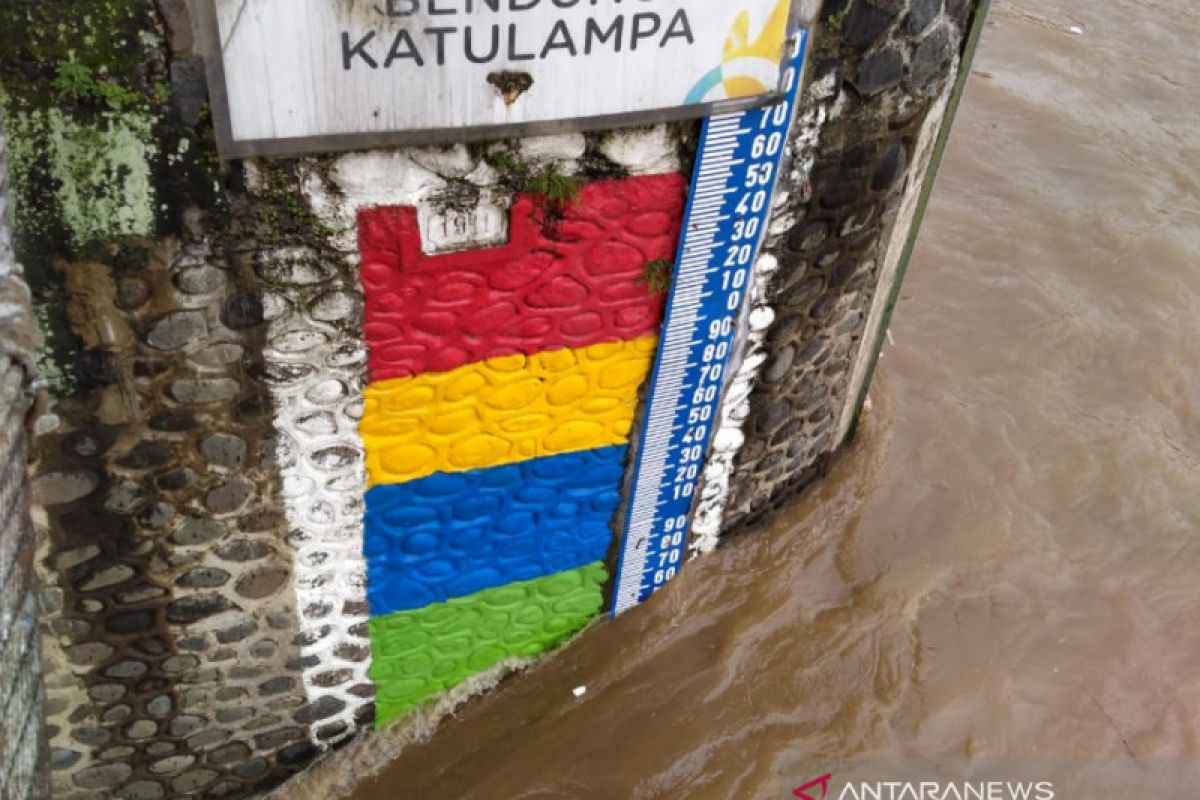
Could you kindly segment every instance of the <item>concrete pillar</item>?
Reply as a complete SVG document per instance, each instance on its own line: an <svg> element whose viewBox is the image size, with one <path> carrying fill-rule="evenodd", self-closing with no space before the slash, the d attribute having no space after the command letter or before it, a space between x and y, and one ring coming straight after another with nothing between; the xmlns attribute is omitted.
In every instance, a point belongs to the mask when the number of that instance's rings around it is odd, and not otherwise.
<svg viewBox="0 0 1200 800"><path fill-rule="evenodd" d="M37 542L29 516L29 490L26 467L28 449L26 422L33 398L35 336L28 291L14 257L9 220L10 202L6 170L7 152L5 138L0 131L0 331L4 331L0 341L0 721L0 797L21 800L39 795L43 784L40 766L43 706L42 673L36 625L38 591L34 565Z"/></svg>
<svg viewBox="0 0 1200 800"><path fill-rule="evenodd" d="M653 277L673 256L699 126L693 122L446 146L378 149L292 159L219 161L188 4L171 0L16 1L0 7L0 77L15 211L14 232L43 338L37 367L49 399L34 421L34 523L38 530L49 774L55 797L244 797L278 784L339 743L394 717L417 729L584 628L603 608L616 520L665 298ZM745 528L811 481L851 430L876 354L975 11L970 0L833 0L808 6L815 30L804 95L753 292L696 519L695 550L711 549L723 532ZM0 365L19 396L30 377L29 346ZM4 528L4 546L20 550L30 564L27 528ZM17 684L16 702L38 702L28 685ZM11 259L0 243L0 283Z"/></svg>

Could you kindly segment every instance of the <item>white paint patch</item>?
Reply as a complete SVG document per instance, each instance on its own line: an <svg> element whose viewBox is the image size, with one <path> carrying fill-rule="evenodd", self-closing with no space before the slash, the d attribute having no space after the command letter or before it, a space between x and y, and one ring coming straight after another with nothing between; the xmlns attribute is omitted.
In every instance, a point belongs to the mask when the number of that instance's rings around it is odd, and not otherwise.
<svg viewBox="0 0 1200 800"><path fill-rule="evenodd" d="M354 288L337 277L351 271L322 264L332 277L318 287L278 283L269 298L270 320L264 358L269 375L302 374L299 380L271 380L281 487L294 554L294 592L305 666L302 676L308 700L331 696L345 703L336 715L320 720L319 727L345 722L345 736L354 732L354 713L371 701L350 693L350 688L368 684L369 641L361 624L365 622L365 564L362 553L363 497L366 483L362 444L357 427L366 360L365 349L351 321L358 312ZM334 673L341 673L337 685L324 685ZM309 731L315 743L316 724Z"/></svg>
<svg viewBox="0 0 1200 800"><path fill-rule="evenodd" d="M577 160L583 156L586 149L586 139L583 134L575 133L556 135L529 137L520 141L520 152L524 158L542 161L550 160L567 161Z"/></svg>
<svg viewBox="0 0 1200 800"><path fill-rule="evenodd" d="M747 318L743 352L720 408L718 424L705 468L700 500L692 525L692 537L689 547L692 557L711 552L718 544L734 471L734 461L744 442L743 426L750 410L750 399L757 376L767 356L763 346L768 331L775 318L774 312L766 303L770 280L779 268L777 258L767 254L759 257L754 267L751 299L752 309Z"/></svg>
<svg viewBox="0 0 1200 800"><path fill-rule="evenodd" d="M661 174L681 171L682 165L678 151L678 144L672 135L672 128L662 125L652 127L617 131L607 134L599 148L604 156L623 166L633 175Z"/></svg>

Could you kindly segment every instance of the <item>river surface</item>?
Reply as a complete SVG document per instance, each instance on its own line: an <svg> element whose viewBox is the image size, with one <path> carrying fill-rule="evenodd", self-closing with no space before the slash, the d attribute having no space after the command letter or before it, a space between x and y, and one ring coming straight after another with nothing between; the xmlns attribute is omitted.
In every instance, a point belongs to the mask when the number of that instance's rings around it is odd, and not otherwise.
<svg viewBox="0 0 1200 800"><path fill-rule="evenodd" d="M1193 0L1002 0L995 5L898 310L864 430L823 483L781 517L693 565L640 611L599 626L573 645L448 719L430 743L411 747L354 796L360 800L408 798L789 798L814 758L868 754L1059 756L1117 759L1200 756L1200 49L1200 5Z"/></svg>

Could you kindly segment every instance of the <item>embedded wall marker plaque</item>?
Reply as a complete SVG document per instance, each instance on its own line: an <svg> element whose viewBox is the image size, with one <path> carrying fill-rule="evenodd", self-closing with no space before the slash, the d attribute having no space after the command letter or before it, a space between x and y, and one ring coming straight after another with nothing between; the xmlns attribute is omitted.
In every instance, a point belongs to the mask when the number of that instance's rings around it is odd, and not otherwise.
<svg viewBox="0 0 1200 800"><path fill-rule="evenodd" d="M223 155L291 154L387 144L456 141L529 133L606 128L624 124L704 116L763 104L779 97L784 43L792 12L789 0L465 0L203 0L202 25L218 139Z"/></svg>

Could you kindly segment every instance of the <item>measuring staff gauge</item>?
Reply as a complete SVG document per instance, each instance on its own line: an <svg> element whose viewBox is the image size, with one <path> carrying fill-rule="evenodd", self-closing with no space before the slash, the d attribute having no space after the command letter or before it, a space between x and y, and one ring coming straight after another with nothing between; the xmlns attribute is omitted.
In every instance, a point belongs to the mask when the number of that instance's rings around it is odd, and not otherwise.
<svg viewBox="0 0 1200 800"><path fill-rule="evenodd" d="M737 324L750 295L752 272L767 226L772 200L792 122L808 41L808 32L800 28L793 37L795 52L785 74L785 97L775 105L705 119L656 360L625 525L612 607L615 616L641 603L677 575L684 559L695 497L727 381Z"/></svg>

